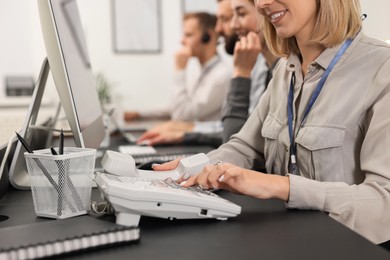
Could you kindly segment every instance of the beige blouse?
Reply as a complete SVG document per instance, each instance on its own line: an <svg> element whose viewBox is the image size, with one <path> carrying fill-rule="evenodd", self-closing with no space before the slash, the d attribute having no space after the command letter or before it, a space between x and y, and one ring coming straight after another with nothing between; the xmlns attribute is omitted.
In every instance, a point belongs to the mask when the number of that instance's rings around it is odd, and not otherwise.
<svg viewBox="0 0 390 260"><path fill-rule="evenodd" d="M314 209L328 212L330 216L374 242L379 243L390 240L390 47L384 43L359 33L345 53L334 67L303 126L299 127L304 110L323 73L338 50L340 46L326 50L310 65L305 78L302 77L300 59L292 55L287 59L282 59L274 70L274 76L266 92L262 97L257 107L239 133L233 136L229 142L208 154L212 161L230 162L245 168L265 167L267 172L284 175L288 174L290 147L287 119L287 105L289 88L292 71L297 75L294 93L295 116L295 137L297 145L297 160L300 176L290 175L290 194L287 206L291 208Z"/></svg>

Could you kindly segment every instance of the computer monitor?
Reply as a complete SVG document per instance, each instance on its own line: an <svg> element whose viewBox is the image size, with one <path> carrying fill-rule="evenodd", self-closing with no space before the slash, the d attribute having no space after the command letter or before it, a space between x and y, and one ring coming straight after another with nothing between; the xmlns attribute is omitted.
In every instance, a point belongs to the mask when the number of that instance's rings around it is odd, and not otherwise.
<svg viewBox="0 0 390 260"><path fill-rule="evenodd" d="M48 62L60 100L73 134L76 146L81 147L98 148L105 135L105 130L102 117L102 110L95 85L82 28L76 0L38 0L38 7L42 32L46 49ZM30 185L23 154L25 150L18 142L11 165L9 178L12 185L19 189L28 189ZM36 107L30 105L30 114L36 112ZM32 135L28 133L28 121L23 135ZM43 78L47 75L47 69L42 69ZM33 138L35 141L45 139L41 137ZM35 99L42 99L39 93ZM46 78L41 81L45 82Z"/></svg>

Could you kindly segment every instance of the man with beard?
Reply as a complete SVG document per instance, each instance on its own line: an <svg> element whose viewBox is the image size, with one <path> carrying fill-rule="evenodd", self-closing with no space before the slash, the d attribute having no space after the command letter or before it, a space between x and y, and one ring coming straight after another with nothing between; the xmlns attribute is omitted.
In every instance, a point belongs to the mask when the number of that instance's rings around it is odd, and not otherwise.
<svg viewBox="0 0 390 260"><path fill-rule="evenodd" d="M223 108L222 121L193 122L171 121L158 126L148 131L140 137L139 142L148 143L151 145L158 144L201 144L210 145L216 147L229 140L230 136L238 132L244 124L246 120L257 104L269 81L271 79L270 74L277 59L270 54L259 34L256 12L253 3L249 0L218 0L217 20L215 31L224 38L226 52L234 55L234 74L230 84L228 96ZM261 19L258 24L261 28Z"/></svg>

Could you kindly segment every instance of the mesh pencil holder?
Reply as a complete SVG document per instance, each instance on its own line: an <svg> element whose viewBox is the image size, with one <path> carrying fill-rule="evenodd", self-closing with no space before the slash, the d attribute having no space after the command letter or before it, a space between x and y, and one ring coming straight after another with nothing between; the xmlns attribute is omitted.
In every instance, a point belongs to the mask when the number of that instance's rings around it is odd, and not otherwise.
<svg viewBox="0 0 390 260"><path fill-rule="evenodd" d="M91 201L92 181L91 175L93 175L95 163L96 150L84 148L77 148L65 147L63 155L52 155L50 149L37 150L32 153L26 153L24 154L30 179L34 205L37 216L60 219L86 214Z"/></svg>

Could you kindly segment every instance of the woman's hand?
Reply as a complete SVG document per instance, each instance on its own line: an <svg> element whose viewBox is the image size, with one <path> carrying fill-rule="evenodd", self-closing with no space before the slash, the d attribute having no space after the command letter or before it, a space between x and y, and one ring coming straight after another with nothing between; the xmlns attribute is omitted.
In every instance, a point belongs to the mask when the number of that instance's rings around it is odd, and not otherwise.
<svg viewBox="0 0 390 260"><path fill-rule="evenodd" d="M187 187L195 185L198 185L206 189L212 188L219 189L223 189L261 199L278 198L284 201L288 201L289 193L289 178L285 176L280 176L269 174L265 174L258 172L241 168L226 162L225 164L207 166L197 175L190 178L181 184L183 187Z"/></svg>
<svg viewBox="0 0 390 260"><path fill-rule="evenodd" d="M241 37L239 42L236 43L234 53L234 77L245 77L249 78L252 70L257 60L257 58L262 49L261 43L259 35L253 32L249 32L247 36Z"/></svg>

